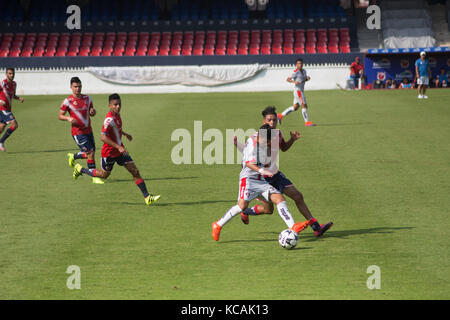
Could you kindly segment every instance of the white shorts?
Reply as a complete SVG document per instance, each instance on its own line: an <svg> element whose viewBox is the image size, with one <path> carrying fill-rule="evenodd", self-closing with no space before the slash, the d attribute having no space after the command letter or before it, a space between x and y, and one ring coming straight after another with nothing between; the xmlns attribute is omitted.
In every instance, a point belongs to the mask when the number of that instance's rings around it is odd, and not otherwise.
<svg viewBox="0 0 450 320"><path fill-rule="evenodd" d="M305 95L303 91L299 90L294 90L293 93L294 98L293 102L294 106L296 104L302 105L305 104L305 105L307 104Z"/></svg>
<svg viewBox="0 0 450 320"><path fill-rule="evenodd" d="M259 196L263 197L265 200L270 201L270 194L280 194L280 191L279 191L264 180L260 180L245 178L240 179L238 200L242 199L249 202Z"/></svg>
<svg viewBox="0 0 450 320"><path fill-rule="evenodd" d="M420 85L427 85L428 87L429 83L429 78L424 76L422 76L417 79L417 84Z"/></svg>

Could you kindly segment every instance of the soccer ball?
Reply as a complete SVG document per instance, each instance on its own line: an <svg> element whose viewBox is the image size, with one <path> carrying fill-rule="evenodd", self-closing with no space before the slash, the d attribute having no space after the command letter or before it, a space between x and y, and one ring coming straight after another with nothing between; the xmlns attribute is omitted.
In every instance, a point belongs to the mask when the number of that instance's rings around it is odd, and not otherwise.
<svg viewBox="0 0 450 320"><path fill-rule="evenodd" d="M284 229L279 235L279 242L282 247L287 249L291 249L295 247L297 245L298 241L298 236L296 232L290 229Z"/></svg>

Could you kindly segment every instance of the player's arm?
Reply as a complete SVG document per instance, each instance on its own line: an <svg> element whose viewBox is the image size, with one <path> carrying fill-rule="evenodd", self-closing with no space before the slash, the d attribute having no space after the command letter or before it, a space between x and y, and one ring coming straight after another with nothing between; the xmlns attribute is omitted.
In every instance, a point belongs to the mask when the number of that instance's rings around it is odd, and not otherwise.
<svg viewBox="0 0 450 320"><path fill-rule="evenodd" d="M6 104L6 102L2 100L0 100L0 104L1 106L5 106Z"/></svg>
<svg viewBox="0 0 450 320"><path fill-rule="evenodd" d="M64 110L60 110L58 115L58 119L62 121L67 121L71 123L71 124L75 124L78 122L73 117L64 115L68 112Z"/></svg>
<svg viewBox="0 0 450 320"><path fill-rule="evenodd" d="M239 150L237 151L243 152L243 150L245 146L244 144L239 143L236 136L233 136L233 142L236 147Z"/></svg>
<svg viewBox="0 0 450 320"><path fill-rule="evenodd" d="M290 139L286 142L283 138L281 141L280 146L280 150L284 152L285 152L290 149L290 148L296 140L300 139L301 137L300 133L297 131L293 132L290 132Z"/></svg>
<svg viewBox="0 0 450 320"><path fill-rule="evenodd" d="M111 146L115 148L122 154L127 154L127 151L124 146L119 145L116 143L106 135L103 131L100 138L102 142Z"/></svg>
<svg viewBox="0 0 450 320"><path fill-rule="evenodd" d="M417 63L415 67L416 76L417 80L419 77L419 68Z"/></svg>
<svg viewBox="0 0 450 320"><path fill-rule="evenodd" d="M23 103L24 102L24 98L22 97L20 97L15 94L13 95L13 99L18 100L19 100L20 103Z"/></svg>
<svg viewBox="0 0 450 320"><path fill-rule="evenodd" d="M273 173L267 170L261 169L254 163L252 162L247 162L245 165L249 168L255 171L260 173L262 175L272 177L273 175Z"/></svg>
<svg viewBox="0 0 450 320"><path fill-rule="evenodd" d="M131 135L127 133L122 130L122 134L130 141L132 141L133 138L132 135Z"/></svg>
<svg viewBox="0 0 450 320"><path fill-rule="evenodd" d="M92 100L89 107L89 113L91 117L94 117L96 115L96 111L93 105Z"/></svg>

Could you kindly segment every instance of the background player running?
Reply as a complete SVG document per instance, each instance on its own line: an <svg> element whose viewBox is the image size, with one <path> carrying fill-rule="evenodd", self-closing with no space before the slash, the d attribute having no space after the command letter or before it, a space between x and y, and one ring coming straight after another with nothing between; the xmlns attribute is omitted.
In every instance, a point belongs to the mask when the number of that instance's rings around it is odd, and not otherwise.
<svg viewBox="0 0 450 320"><path fill-rule="evenodd" d="M225 224L229 222L232 218L248 208L249 202L259 196L263 197L267 201L273 202L276 206L279 214L289 228L298 233L305 227L303 223L294 223L294 220L287 207L286 201L279 191L269 184L264 178L264 176L272 177L273 173L265 169L265 166L269 164L272 159L271 149L272 141L271 130L269 125L263 125L259 130L248 139L243 150L242 168L240 176L238 203L227 211L225 215L220 219L212 224L212 235L214 240L219 240L221 230Z"/></svg>
<svg viewBox="0 0 450 320"><path fill-rule="evenodd" d="M327 230L333 226L333 221L326 224L320 225L316 218L314 218L304 200L303 195L285 175L280 171L276 165L277 161L272 161L270 171L275 174L271 177L265 177L266 181L282 193L294 200L298 209L302 215L306 218L308 222L305 228L310 225L316 236L322 236ZM299 132L295 131L294 133L290 132L290 140L285 141L280 130L276 130L277 120L277 114L274 106L269 106L262 111L263 121L263 125L268 125L279 138L278 140L279 144L272 147L272 155L277 158L278 154L278 150L285 152L290 149L293 143L301 137ZM272 214L273 212L273 204L265 201L261 200L263 204L254 206L245 210L241 214L241 219L245 224L249 224L249 215ZM233 140L239 151L243 151L244 146L238 143L236 138Z"/></svg>
<svg viewBox="0 0 450 320"><path fill-rule="evenodd" d="M278 115L278 120L281 124L281 120L290 113L299 109L300 105L302 109L302 115L304 119L305 126L316 126L313 122L309 121L308 109L306 99L304 92L304 88L305 82L311 79L307 74L306 70L303 67L303 60L300 58L296 60L296 68L286 81L295 84L295 88L293 92L294 99L293 101L293 105Z"/></svg>
<svg viewBox="0 0 450 320"><path fill-rule="evenodd" d="M59 120L70 122L72 126L71 133L74 140L77 144L80 150L77 154L69 153L67 154L70 167L74 167L74 161L78 159L87 159L88 168L92 169L96 169L95 158L95 143L91 125L90 117L95 116L97 111L94 109L91 97L86 95L81 95L82 85L81 80L77 77L72 77L70 81L70 87L72 91L72 95L65 99L61 105L58 117ZM96 177L91 180L96 184L105 184L100 178ZM65 116L67 112L70 116Z"/></svg>
<svg viewBox="0 0 450 320"><path fill-rule="evenodd" d="M9 124L9 127L5 133L0 139L0 150L4 152L6 151L4 144L5 140L9 138L12 133L18 128L18 124L16 119L11 111L12 103L13 99L19 100L23 104L24 99L16 95L16 89L17 85L14 80L15 74L15 68L8 68L6 71L6 78L0 84L0 135Z"/></svg>
<svg viewBox="0 0 450 320"><path fill-rule="evenodd" d="M130 142L132 140L132 136L122 130L122 122L120 114L121 108L121 97L117 94L113 94L109 96L109 111L105 118L101 134L101 139L104 144L103 145L101 153L102 158L101 163L102 170L94 169L84 168L79 164L75 165L73 176L76 180L81 174L86 174L93 177L100 177L104 179L108 178L112 170L115 163L126 168L130 172L134 179L135 183L141 191L145 199L145 203L149 205L159 199L161 195L152 195L147 191L147 187L136 166L133 160L125 148L122 141L122 135L126 137Z"/></svg>

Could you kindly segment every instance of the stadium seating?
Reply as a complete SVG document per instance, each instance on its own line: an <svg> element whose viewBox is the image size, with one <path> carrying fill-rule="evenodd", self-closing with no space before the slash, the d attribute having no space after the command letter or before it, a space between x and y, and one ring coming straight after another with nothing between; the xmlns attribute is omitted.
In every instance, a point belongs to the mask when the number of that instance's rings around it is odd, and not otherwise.
<svg viewBox="0 0 450 320"><path fill-rule="evenodd" d="M87 0L80 3L82 21L98 22L121 21L154 21L161 20L184 21L211 20L235 20L250 19L252 14L244 0L217 0L213 1L197 0L177 0L174 5L158 6L156 1L140 0ZM0 1L0 22L22 22L26 21L41 22L64 22L67 18L66 10L67 6L66 1L41 0L30 0L26 1ZM311 17L315 18L342 17L346 15L338 0L270 0L265 11L259 13L270 19L290 19Z"/></svg>
<svg viewBox="0 0 450 320"><path fill-rule="evenodd" d="M34 57L95 56L162 56L221 55L290 54L315 53L350 53L350 28L310 29L276 29L232 30L228 31L224 30L159 32L106 32L44 33L8 33L0 34L0 57Z"/></svg>

